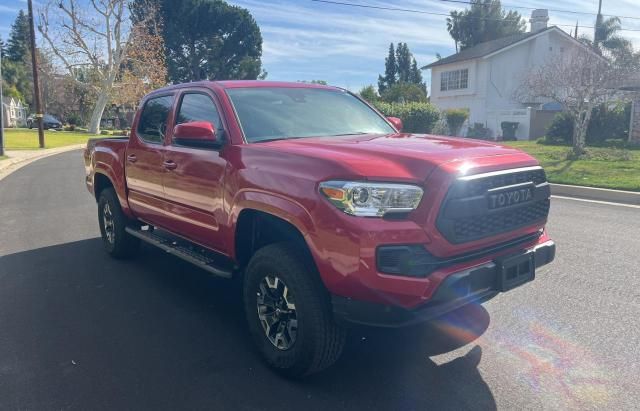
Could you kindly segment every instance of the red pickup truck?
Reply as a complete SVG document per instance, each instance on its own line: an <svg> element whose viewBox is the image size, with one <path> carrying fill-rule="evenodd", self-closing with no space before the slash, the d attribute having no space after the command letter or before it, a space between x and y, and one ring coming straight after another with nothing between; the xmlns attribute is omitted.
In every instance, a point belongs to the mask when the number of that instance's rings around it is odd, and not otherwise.
<svg viewBox="0 0 640 411"><path fill-rule="evenodd" d="M550 206L550 188L544 172L535 159L516 149L484 141L403 133L400 119L386 118L360 98L342 89L312 84L257 81L225 81L182 84L160 89L143 98L128 138L91 139L85 153L86 185L98 204L99 223L106 251L118 259L134 255L141 240L163 249L215 275L240 280L249 331L268 364L285 375L302 376L327 368L340 356L349 323L396 327L425 321L475 301L479 303L534 279L537 268L554 260L555 245L544 229Z"/></svg>

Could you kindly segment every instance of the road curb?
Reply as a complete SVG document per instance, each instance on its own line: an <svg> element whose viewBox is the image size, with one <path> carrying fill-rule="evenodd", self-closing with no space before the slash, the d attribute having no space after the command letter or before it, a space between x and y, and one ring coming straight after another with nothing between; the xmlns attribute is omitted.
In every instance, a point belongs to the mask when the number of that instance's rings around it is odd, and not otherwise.
<svg viewBox="0 0 640 411"><path fill-rule="evenodd" d="M8 159L0 161L0 181L12 173L25 166L37 160L61 153L82 149L86 147L86 144L78 144L74 145L50 149L36 150L23 150L29 152L29 154L25 156L17 158L13 158L9 157Z"/></svg>
<svg viewBox="0 0 640 411"><path fill-rule="evenodd" d="M640 205L640 192L635 192L598 188L559 184L551 184L551 189L552 195L554 195L584 199L601 201L635 205Z"/></svg>

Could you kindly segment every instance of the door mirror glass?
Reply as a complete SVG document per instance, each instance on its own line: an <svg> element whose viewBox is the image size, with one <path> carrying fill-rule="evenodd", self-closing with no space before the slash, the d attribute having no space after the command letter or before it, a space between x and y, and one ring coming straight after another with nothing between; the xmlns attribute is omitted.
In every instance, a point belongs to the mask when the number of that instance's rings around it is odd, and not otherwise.
<svg viewBox="0 0 640 411"><path fill-rule="evenodd" d="M398 132L402 132L403 128L403 123L401 119L396 117L387 117L387 119L394 127Z"/></svg>

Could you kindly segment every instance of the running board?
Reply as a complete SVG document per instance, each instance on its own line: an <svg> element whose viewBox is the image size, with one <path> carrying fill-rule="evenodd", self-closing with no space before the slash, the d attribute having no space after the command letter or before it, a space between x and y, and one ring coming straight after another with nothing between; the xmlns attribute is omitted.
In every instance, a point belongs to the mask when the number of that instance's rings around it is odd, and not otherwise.
<svg viewBox="0 0 640 411"><path fill-rule="evenodd" d="M225 257L204 248L174 236L169 233L162 231L162 235L156 234L155 231L137 229L130 227L126 227L126 232L135 237L140 239L196 266L210 273L220 277L228 278L232 278L233 274L233 267L224 267L224 265L231 265L220 263Z"/></svg>

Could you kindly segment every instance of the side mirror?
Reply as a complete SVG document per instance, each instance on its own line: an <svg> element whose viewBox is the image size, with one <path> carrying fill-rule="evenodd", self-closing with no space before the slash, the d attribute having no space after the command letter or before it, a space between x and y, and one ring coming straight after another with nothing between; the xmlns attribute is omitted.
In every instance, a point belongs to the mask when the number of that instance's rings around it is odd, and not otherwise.
<svg viewBox="0 0 640 411"><path fill-rule="evenodd" d="M214 125L205 121L198 121L194 122L184 123L175 126L173 134L173 138L175 142L182 145L200 147L216 147L220 145Z"/></svg>
<svg viewBox="0 0 640 411"><path fill-rule="evenodd" d="M395 127L398 132L402 132L403 127L403 123L401 119L396 117L387 117L387 120Z"/></svg>

